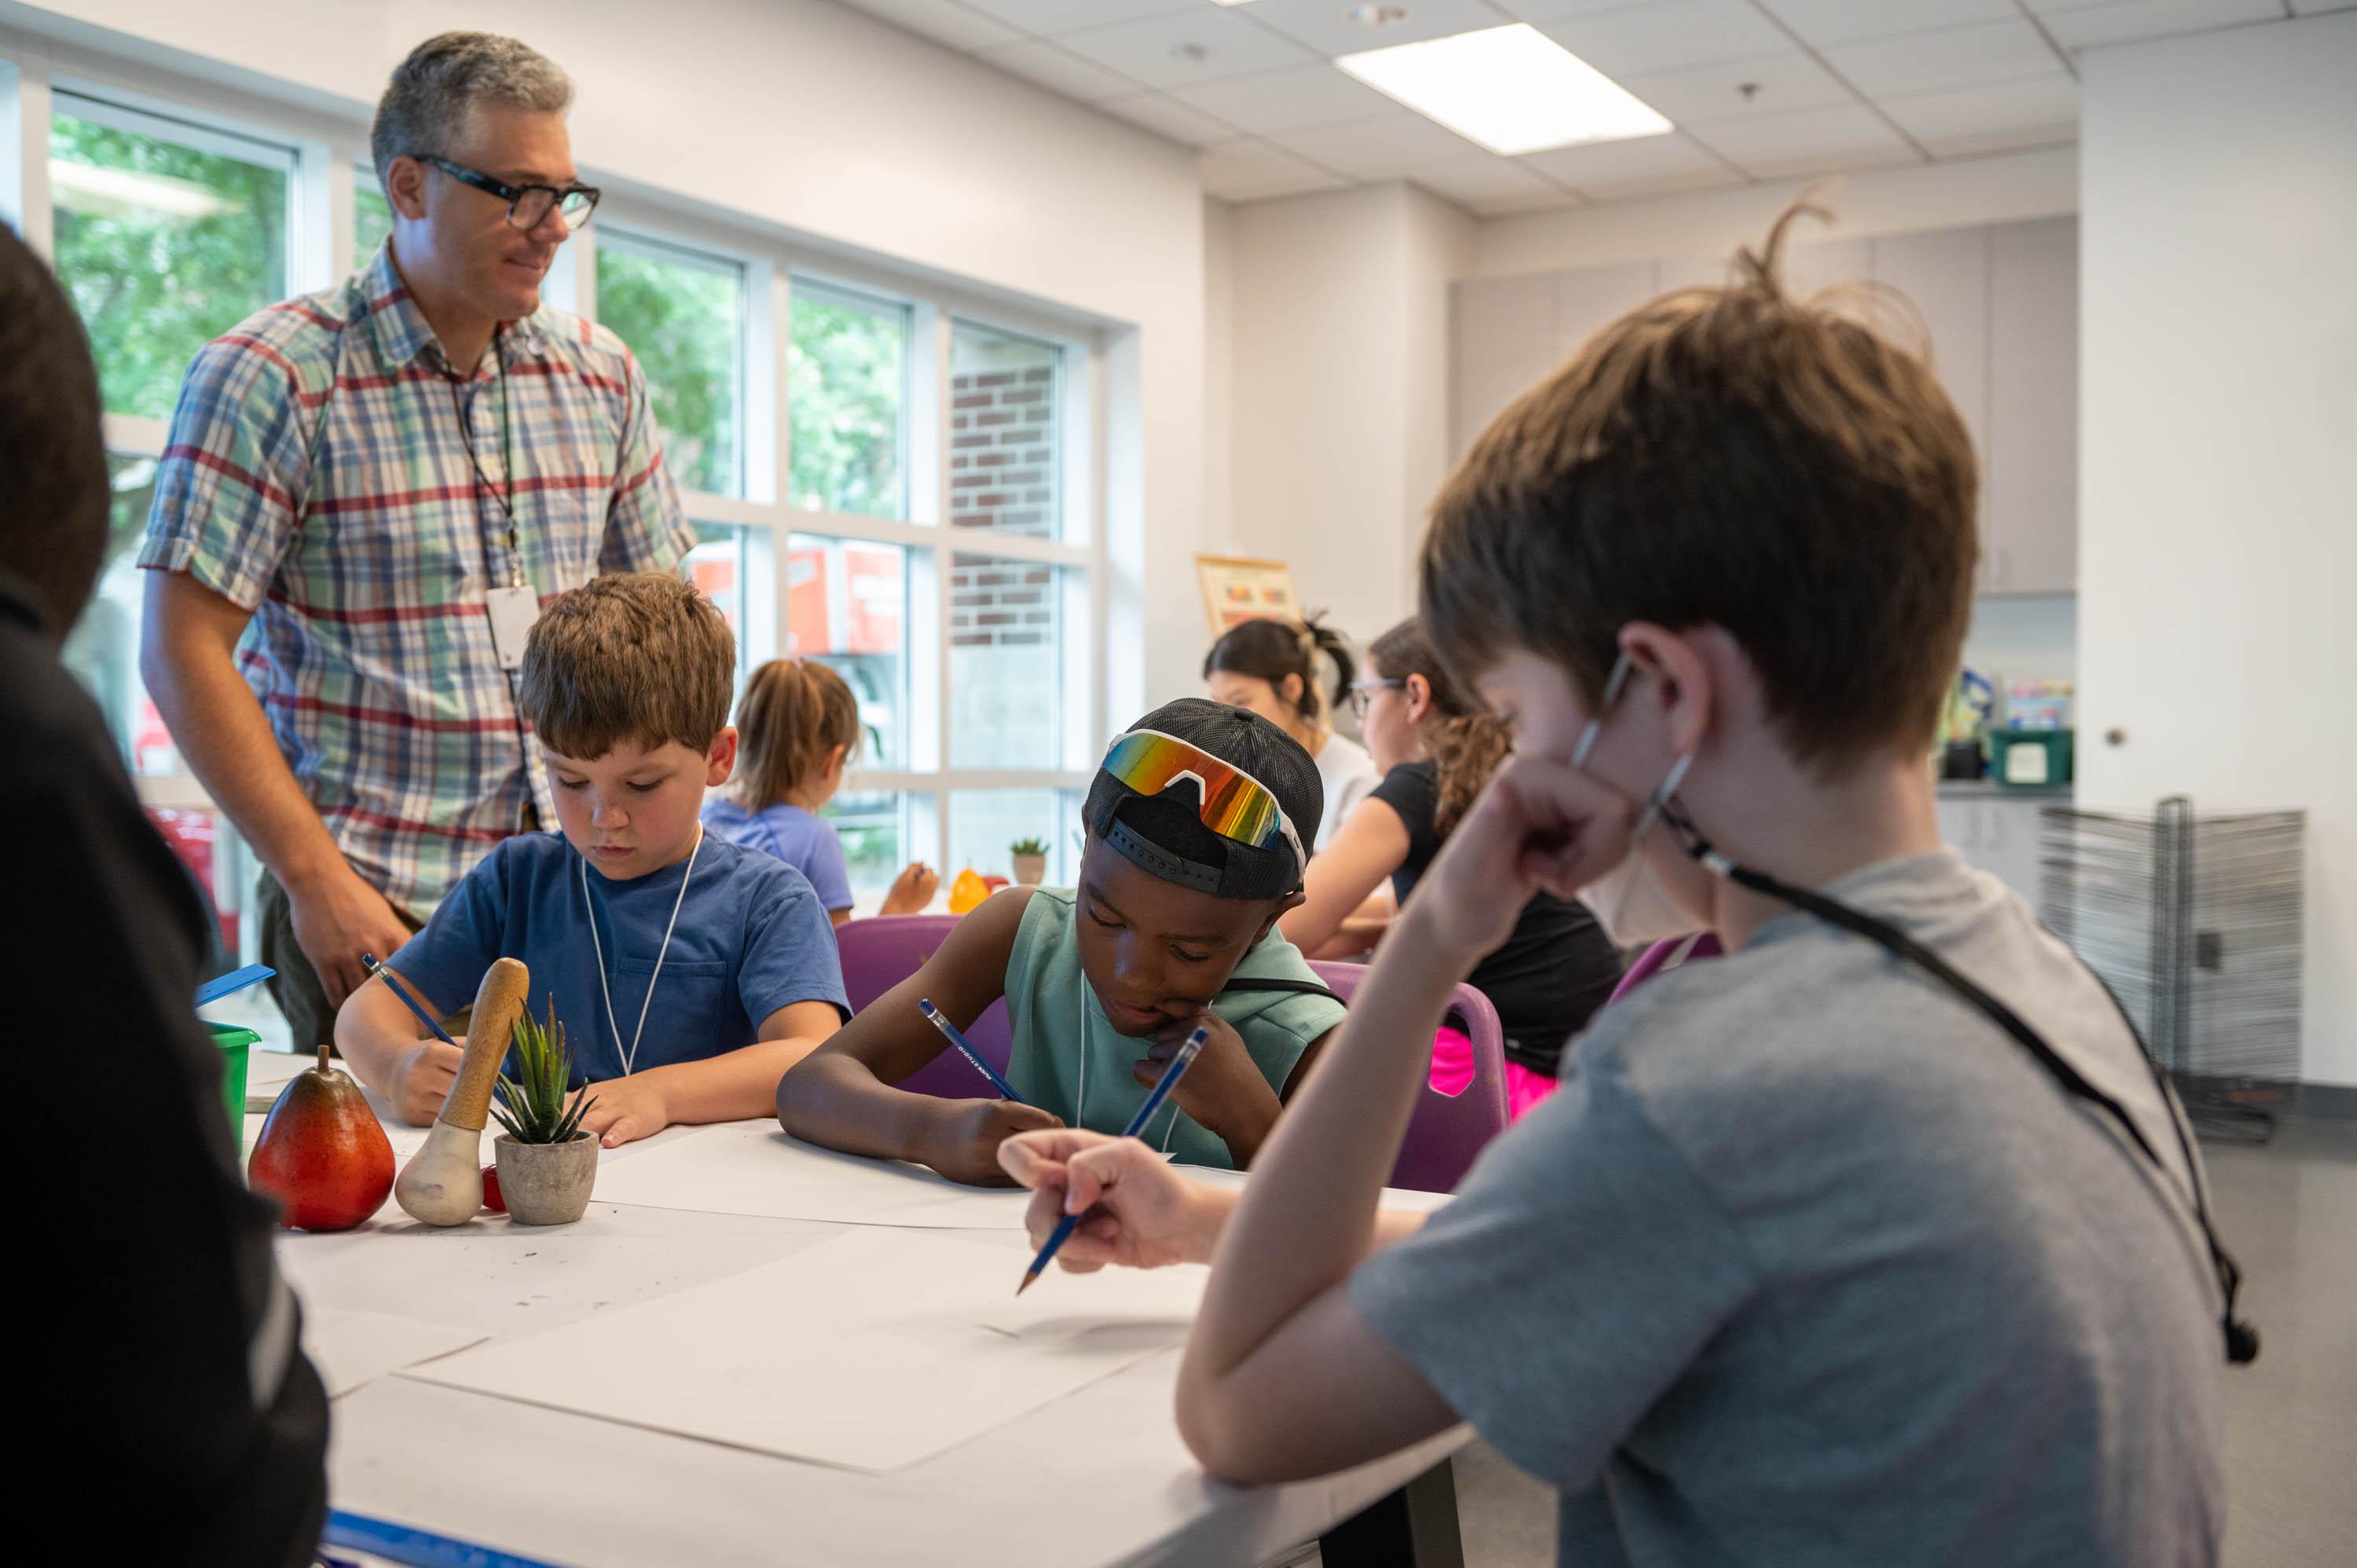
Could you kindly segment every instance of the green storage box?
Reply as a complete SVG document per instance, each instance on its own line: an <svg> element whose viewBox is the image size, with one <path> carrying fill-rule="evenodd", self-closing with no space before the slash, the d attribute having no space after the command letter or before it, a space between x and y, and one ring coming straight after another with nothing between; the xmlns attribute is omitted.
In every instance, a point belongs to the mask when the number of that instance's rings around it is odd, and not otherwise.
<svg viewBox="0 0 2357 1568"><path fill-rule="evenodd" d="M253 1029L208 1022L204 1023L222 1058L222 1095L233 1143L242 1152L249 1051L261 1038Z"/></svg>
<svg viewBox="0 0 2357 1568"><path fill-rule="evenodd" d="M2072 780L2074 731L2068 729L1997 729L1990 732L1991 757L1989 776L1999 785L2026 788L2068 786Z"/></svg>

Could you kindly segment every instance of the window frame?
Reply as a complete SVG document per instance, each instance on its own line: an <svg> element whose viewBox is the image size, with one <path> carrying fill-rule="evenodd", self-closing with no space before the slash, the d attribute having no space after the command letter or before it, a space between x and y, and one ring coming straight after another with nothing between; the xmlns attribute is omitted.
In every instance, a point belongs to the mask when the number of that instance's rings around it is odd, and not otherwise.
<svg viewBox="0 0 2357 1568"><path fill-rule="evenodd" d="M845 776L844 792L892 792L901 799L903 855L939 865L949 842L959 791L1036 788L1065 794L1084 791L1108 731L1109 566L1109 332L1092 318L864 254L584 169L608 195L547 280L549 303L596 321L597 236L611 227L633 244L743 266L744 295L739 348L741 498L682 489L685 513L695 524L741 528L742 655L748 666L780 650L787 627L786 548L793 534L900 546L909 582L903 633L905 756L898 768L859 767ZM245 149L294 149L285 282L290 295L332 287L353 271L355 187L372 175L366 119L269 99L0 26L0 210L45 260L54 252L47 130L59 91ZM846 294L906 308L909 350L899 441L907 518L883 520L789 504L791 439L788 340L797 287ZM951 560L960 553L1065 569L1061 642L1064 755L1022 769L951 768ZM1059 537L1032 539L950 525L951 350L958 322L1058 346ZM168 422L107 413L108 449L124 456L161 456ZM184 774L139 778L142 800L159 806L210 806L198 781ZM881 890L859 888L863 910Z"/></svg>

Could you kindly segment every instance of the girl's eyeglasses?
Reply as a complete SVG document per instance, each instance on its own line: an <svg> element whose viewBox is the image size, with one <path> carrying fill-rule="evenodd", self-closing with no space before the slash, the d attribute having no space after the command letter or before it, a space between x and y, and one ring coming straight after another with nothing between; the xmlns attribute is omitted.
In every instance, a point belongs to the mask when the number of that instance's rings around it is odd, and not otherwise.
<svg viewBox="0 0 2357 1568"><path fill-rule="evenodd" d="M1347 700L1354 716L1361 720L1365 718L1373 694L1377 690L1400 688L1405 683L1400 680L1353 681L1347 687Z"/></svg>

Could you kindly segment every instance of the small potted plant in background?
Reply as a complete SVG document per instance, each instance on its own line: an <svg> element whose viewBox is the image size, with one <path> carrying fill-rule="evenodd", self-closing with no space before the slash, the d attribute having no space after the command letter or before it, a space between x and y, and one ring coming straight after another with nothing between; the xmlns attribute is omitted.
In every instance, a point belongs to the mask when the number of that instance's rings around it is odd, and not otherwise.
<svg viewBox="0 0 2357 1568"><path fill-rule="evenodd" d="M1037 838L1025 838L1017 841L1010 846L1014 881L1019 886L1035 886L1042 882L1046 872L1047 843Z"/></svg>
<svg viewBox="0 0 2357 1568"><path fill-rule="evenodd" d="M495 1140L495 1161L500 1196L511 1219L519 1223L544 1225L576 1222L586 1211L597 1169L598 1142L578 1125L595 1097L570 1094L570 1056L562 1026L554 1016L552 995L545 1025L524 1014L515 1026L512 1043L521 1079L500 1076L492 1112L505 1131Z"/></svg>

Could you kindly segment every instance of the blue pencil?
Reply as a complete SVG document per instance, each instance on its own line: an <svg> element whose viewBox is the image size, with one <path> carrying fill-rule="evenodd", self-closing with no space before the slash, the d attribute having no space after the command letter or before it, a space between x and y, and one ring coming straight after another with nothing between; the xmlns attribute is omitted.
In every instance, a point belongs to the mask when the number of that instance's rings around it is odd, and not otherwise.
<svg viewBox="0 0 2357 1568"><path fill-rule="evenodd" d="M551 1568L544 1563L423 1530L342 1509L331 1509L322 1533L326 1544L362 1551L382 1560L417 1568Z"/></svg>
<svg viewBox="0 0 2357 1568"><path fill-rule="evenodd" d="M1180 1046L1173 1059L1124 1130L1123 1137L1137 1137L1198 1055L1208 1038L1208 1030L1199 1026ZM1082 1216L1069 1213L1061 1218L1020 1282L1016 1294L1020 1295L1039 1275L1077 1227Z"/></svg>
<svg viewBox="0 0 2357 1568"><path fill-rule="evenodd" d="M951 1045L992 1083L1004 1099L1017 1104L1028 1104L1006 1079L972 1047L960 1031L929 998L920 998L919 1004L921 1012L943 1035Z"/></svg>
<svg viewBox="0 0 2357 1568"><path fill-rule="evenodd" d="M393 972L371 955L362 953L363 966L371 973L382 979L387 986L439 1040L456 1048L462 1048L426 1011L421 1004Z"/></svg>

